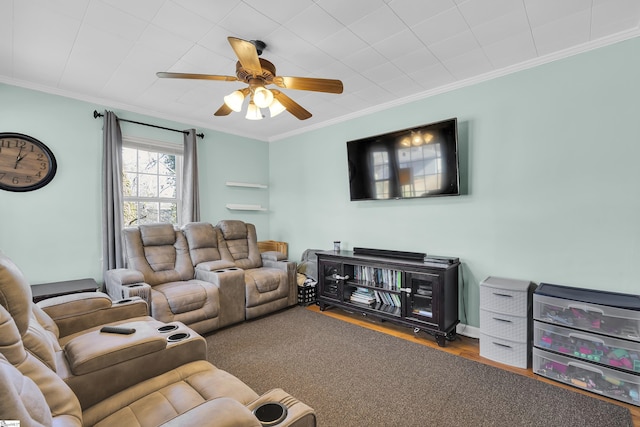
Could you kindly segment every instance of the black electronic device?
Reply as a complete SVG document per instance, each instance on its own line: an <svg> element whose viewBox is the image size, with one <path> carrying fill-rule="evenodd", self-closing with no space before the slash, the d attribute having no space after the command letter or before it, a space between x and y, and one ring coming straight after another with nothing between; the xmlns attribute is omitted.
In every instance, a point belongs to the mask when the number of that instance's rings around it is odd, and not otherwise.
<svg viewBox="0 0 640 427"><path fill-rule="evenodd" d="M459 263L459 258L455 257L451 257L431 256L425 256L424 258L424 262L443 264L452 264Z"/></svg>
<svg viewBox="0 0 640 427"><path fill-rule="evenodd" d="M447 120L360 139L347 142L350 193L351 201L389 199L420 198L436 196L452 196L460 194L460 184L457 135L457 118Z"/></svg>
<svg viewBox="0 0 640 427"><path fill-rule="evenodd" d="M389 250L366 248L354 247L353 250L354 254L362 255L366 255L390 258L394 258L398 259L409 260L421 261L427 257L425 253L412 252Z"/></svg>
<svg viewBox="0 0 640 427"><path fill-rule="evenodd" d="M127 335L135 333L136 330L133 328L122 327L112 326L105 326L100 329L100 332L111 333L122 334Z"/></svg>

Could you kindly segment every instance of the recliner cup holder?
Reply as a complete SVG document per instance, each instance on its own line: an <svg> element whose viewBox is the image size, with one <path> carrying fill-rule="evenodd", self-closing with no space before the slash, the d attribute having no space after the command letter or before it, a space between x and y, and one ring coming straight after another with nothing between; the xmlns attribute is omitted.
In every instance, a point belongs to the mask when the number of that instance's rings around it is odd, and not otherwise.
<svg viewBox="0 0 640 427"><path fill-rule="evenodd" d="M127 303L132 301L132 299L123 299L115 302L116 304L120 304Z"/></svg>
<svg viewBox="0 0 640 427"><path fill-rule="evenodd" d="M235 271L239 270L238 268L234 267L229 267L231 268L227 268L215 270L212 272L217 273L223 273L229 271Z"/></svg>
<svg viewBox="0 0 640 427"><path fill-rule="evenodd" d="M278 402L269 402L259 405L253 412L254 416L261 422L262 426L266 427L271 426L275 426L281 422L287 417L288 411L286 406Z"/></svg>
<svg viewBox="0 0 640 427"><path fill-rule="evenodd" d="M130 284L125 286L132 288L136 287L140 287L144 285L142 284Z"/></svg>
<svg viewBox="0 0 640 427"><path fill-rule="evenodd" d="M191 334L184 332L180 332L182 333L178 333L170 335L167 339L170 342L177 342L185 339L189 337L190 335Z"/></svg>
<svg viewBox="0 0 640 427"><path fill-rule="evenodd" d="M157 330L162 333L164 333L176 330L179 327L176 325L163 325L165 326L158 327Z"/></svg>

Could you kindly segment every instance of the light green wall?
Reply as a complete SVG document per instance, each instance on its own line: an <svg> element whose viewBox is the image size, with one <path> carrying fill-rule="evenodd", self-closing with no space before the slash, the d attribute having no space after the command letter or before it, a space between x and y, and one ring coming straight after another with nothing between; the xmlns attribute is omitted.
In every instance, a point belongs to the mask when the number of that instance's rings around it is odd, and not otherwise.
<svg viewBox="0 0 640 427"><path fill-rule="evenodd" d="M490 275L637 294L635 263L639 254L640 170L636 165L640 154L638 114L640 62L640 41L635 39L371 115L268 144L201 128L207 137L199 142L202 219L213 223L223 218L236 218L255 223L260 238L289 241L290 258L298 259L305 248L330 248L333 240L340 239L347 249L355 246L414 251L460 257L463 263L465 316L461 314L462 323L478 326L478 283ZM100 196L101 120L93 120L91 112L105 107L31 90L0 84L0 132L21 132L42 140L54 151L60 168L54 180L41 190L25 193L0 192L0 248L18 264L32 283L94 276L101 283ZM390 201L349 202L345 141L439 120L458 117L462 176L466 195L455 197ZM181 135L123 123L124 134L180 142ZM181 129L192 126L115 110L121 117ZM228 203L259 204L270 207L270 212L232 212L223 207ZM227 180L268 183L269 190L225 187Z"/></svg>
<svg viewBox="0 0 640 427"><path fill-rule="evenodd" d="M638 104L640 100L640 38L600 49L318 130L270 144L271 203L271 236L289 242L291 258L296 259L307 248L331 248L333 240L341 240L348 250L355 246L412 251L459 257L463 263L465 316L461 313L461 322L478 326L478 284L489 275L638 294L637 263L640 253L640 167L640 124ZM404 200L349 202L346 141L449 118L458 117L462 178L468 194L456 197Z"/></svg>
<svg viewBox="0 0 640 427"><path fill-rule="evenodd" d="M51 183L39 190L23 193L0 191L0 249L17 264L32 284L52 281L91 277L102 283L101 224L101 198L102 119L95 120L92 115L93 110L103 111L105 107L63 97L6 85L0 83L0 132L17 132L33 136L48 145L55 155L58 165L57 174ZM206 129L198 128L198 132L204 132L205 139L198 138L202 220L214 223L222 219L241 219L255 224L260 238L268 238L269 230L268 213L228 211L224 206L228 203L239 203L268 205L268 190L250 191L225 186L226 180L268 183L268 143ZM182 144L182 134L121 122L122 134ZM167 121L109 108L122 118L149 123L176 129L186 129L194 126Z"/></svg>

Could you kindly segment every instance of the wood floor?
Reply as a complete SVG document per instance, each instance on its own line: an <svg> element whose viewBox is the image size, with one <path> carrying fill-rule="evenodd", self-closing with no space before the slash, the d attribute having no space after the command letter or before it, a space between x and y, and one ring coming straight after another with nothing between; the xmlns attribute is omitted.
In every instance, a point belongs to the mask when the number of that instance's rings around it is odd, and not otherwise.
<svg viewBox="0 0 640 427"><path fill-rule="evenodd" d="M455 341L447 342L446 347L439 347L433 337L424 333L414 334L412 329L396 325L390 322L383 322L357 314L353 314L338 308L331 308L321 312L317 305L310 305L308 309L322 314L394 336L466 358L472 360L506 370L557 386L562 387L616 404L630 409L634 427L640 427L640 407L627 404L590 393L534 374L532 370L512 367L479 356L479 340L459 335Z"/></svg>

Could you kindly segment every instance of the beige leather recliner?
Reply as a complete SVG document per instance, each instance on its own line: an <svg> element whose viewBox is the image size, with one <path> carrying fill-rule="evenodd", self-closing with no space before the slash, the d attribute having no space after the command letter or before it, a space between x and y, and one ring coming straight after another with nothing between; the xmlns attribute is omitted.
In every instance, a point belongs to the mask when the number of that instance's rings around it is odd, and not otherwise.
<svg viewBox="0 0 640 427"><path fill-rule="evenodd" d="M147 315L147 304L139 298L114 302L105 294L98 292L80 293L43 300L36 304L32 302L31 287L19 268L5 255L0 252L0 307L6 310L15 325L19 341L33 357L42 362L77 393L83 409L106 397L134 384L175 368L190 361L206 359L206 341L179 321L168 325ZM136 333L127 336L101 333L100 328L105 325L130 327L136 329ZM189 337L177 342L169 342L166 334L157 329L168 326L173 329L172 333L188 333ZM130 374L118 376L124 370Z"/></svg>
<svg viewBox="0 0 640 427"><path fill-rule="evenodd" d="M218 287L213 283L196 279L186 240L182 231L167 223L159 223L127 228L123 231L127 268L110 270L105 273L105 284L109 295L116 299L134 293L144 297L150 304L151 316L165 322L180 321L201 334L219 328L220 297Z"/></svg>
<svg viewBox="0 0 640 427"><path fill-rule="evenodd" d="M160 426L246 426L257 427L262 425L251 411L263 402L285 402L289 410L287 417L283 422L283 426L315 427L315 416L312 409L279 389L275 389L260 397L251 389L237 378L205 361L195 361L177 367L168 372L133 385L82 410L78 397L61 378L24 348L17 326L7 311L0 305L0 419L20 420L22 427L41 426ZM125 376L130 372L126 370L120 372L119 376Z"/></svg>
<svg viewBox="0 0 640 427"><path fill-rule="evenodd" d="M245 299L244 272L235 266L234 262L230 259L222 259L222 254L226 249L225 243L219 230L209 223L205 222L193 222L185 225L182 229L187 241L191 258L195 271L195 278L201 280L213 283L218 286L220 299L220 316L219 328L245 320Z"/></svg>
<svg viewBox="0 0 640 427"><path fill-rule="evenodd" d="M274 389L260 396L237 378L201 359L206 353L206 344L203 338L179 322L166 324L144 315L131 318L124 316L131 313L146 314L146 303L139 299L105 307L109 297L87 293L53 298L34 305L31 301L30 286L16 265L0 252L0 419L17 419L24 426L157 426L261 426L252 411L266 403L278 402L287 408L287 414L279 426L315 427L315 415L312 409L280 389ZM137 328L132 335L107 334L99 331L102 320L122 317L115 324ZM67 333L63 341L56 338L56 324L44 310L48 310L60 321ZM158 328L172 327L175 335L192 334L175 342Z"/></svg>
<svg viewBox="0 0 640 427"><path fill-rule="evenodd" d="M232 261L236 267L244 270L245 292L245 318L249 319L261 316L274 311L297 304L296 263L287 261L284 255L277 252L268 252L260 253L257 242L257 233L254 225L238 220L221 220L216 226L220 231L225 244L220 246L222 259Z"/></svg>
<svg viewBox="0 0 640 427"><path fill-rule="evenodd" d="M135 373L130 369L123 367L106 379L85 384L73 391L54 371L25 349L16 323L4 306L0 306L0 420L19 420L22 427L41 426L91 426L108 427L115 426L140 427L167 426L257 427L262 425L252 412L262 405L277 402L286 408L286 412L279 426L314 427L316 423L315 413L312 409L280 389L274 389L260 396L237 378L205 361L199 360L180 365L169 371L131 385L92 403L89 407L82 407L80 402L85 394L91 394L93 389L105 387L109 382L117 384ZM119 335L112 338L126 345L128 337Z"/></svg>

